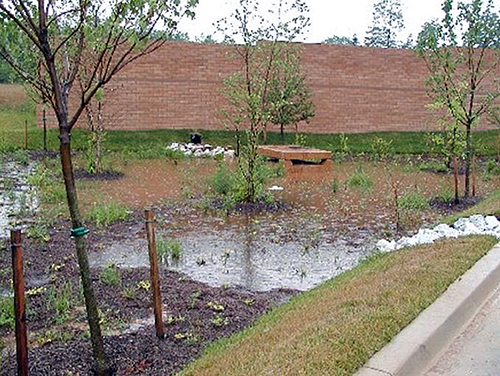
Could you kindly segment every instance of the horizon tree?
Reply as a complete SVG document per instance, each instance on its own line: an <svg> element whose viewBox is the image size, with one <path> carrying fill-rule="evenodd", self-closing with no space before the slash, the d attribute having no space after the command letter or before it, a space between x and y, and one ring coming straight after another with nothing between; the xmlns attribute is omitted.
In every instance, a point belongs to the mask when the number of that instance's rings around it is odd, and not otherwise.
<svg viewBox="0 0 500 376"><path fill-rule="evenodd" d="M442 20L435 20L425 24L418 38L417 53L424 61L429 72L426 83L433 100L432 107L448 125L448 129L454 138L459 130L465 132L465 145L463 151L465 162L465 186L464 197L468 198L470 194L470 181L473 150L472 133L482 119L488 116L495 117L499 108L500 86L498 81L500 64L500 18L494 9L492 0L473 0L467 3L459 1L454 8L454 0L444 0L442 7L444 15Z"/></svg>
<svg viewBox="0 0 500 376"><path fill-rule="evenodd" d="M164 43L164 39L150 39L151 35L156 28L174 31L181 16L195 16L192 10L198 0L169 0L165 1L151 0L96 1L84 0L46 1L12 0L0 2L0 56L6 60L21 78L39 92L48 101L57 118L59 133L59 152L71 223L71 235L74 240L81 278L95 364L95 374L108 375L114 372L105 353L98 312L92 285L84 235L88 232L83 223L76 190L71 153L71 131L88 104L100 89L128 64L160 47ZM74 85L83 64L90 66L91 72L81 83L81 87L75 89ZM33 72L25 62L32 59L41 62L42 70L40 74ZM21 34L23 43L20 47L11 36ZM90 61L84 59L88 50L96 57ZM70 105L70 97L75 99ZM96 17L100 21L95 24Z"/></svg>
<svg viewBox="0 0 500 376"><path fill-rule="evenodd" d="M369 47L398 48L406 44L399 41L398 36L401 31L405 28L404 23L404 19L401 4L401 0L381 0L374 4L372 16L372 25L367 29L365 40L365 45ZM411 40L411 35L409 40Z"/></svg>

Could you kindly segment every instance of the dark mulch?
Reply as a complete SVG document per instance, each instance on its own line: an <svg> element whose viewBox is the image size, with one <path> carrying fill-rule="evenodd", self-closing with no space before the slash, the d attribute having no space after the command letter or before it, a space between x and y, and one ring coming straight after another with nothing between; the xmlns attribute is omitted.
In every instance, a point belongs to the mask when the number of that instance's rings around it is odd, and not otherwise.
<svg viewBox="0 0 500 376"><path fill-rule="evenodd" d="M445 202L438 198L436 198L430 201L430 204L432 208L442 213L447 214L451 214L463 211L475 205L480 202L482 198L475 196L477 197L473 197L466 199L460 198L459 203L455 205L454 201L449 202Z"/></svg>
<svg viewBox="0 0 500 376"><path fill-rule="evenodd" d="M144 268L130 270L118 269L122 282L118 285L104 285L100 278L101 270L92 269L93 282L99 307L105 318L103 326L108 331L105 341L109 356L116 368L118 375L168 375L175 372L188 362L199 355L206 345L215 340L245 328L266 311L296 295L297 291L285 290L257 293L235 288L216 288L194 281L179 273L165 270L161 273L161 289L164 308L166 339L160 340L156 339L152 317L151 292L139 287L139 282L149 280L149 271ZM31 334L29 359L30 375L87 375L92 373L92 356L79 284L78 270L73 244L68 233L69 223L61 222L50 230L51 240L46 244L23 238L27 291L41 284L45 290L28 297L28 329ZM91 231L87 240L89 249L99 249L102 245L127 236L131 223L121 223L106 231ZM75 306L67 318L60 318L53 306L47 304L50 291L60 290L65 285L70 284ZM0 275L0 288L8 288L11 276L10 267L10 253L5 248L0 254L0 263L4 271ZM16 358L12 352L4 358L0 371L0 375L16 375ZM0 335L11 348L13 343L13 329L0 326ZM64 339L51 339L47 332L64 333ZM124 292L127 288L135 290L135 295L126 297ZM223 306L223 311L214 310L214 304Z"/></svg>
<svg viewBox="0 0 500 376"><path fill-rule="evenodd" d="M73 172L76 179L85 180L118 180L122 178L123 178L124 174L122 172L114 171L104 171L101 173L90 173L87 171L83 169L79 169Z"/></svg>

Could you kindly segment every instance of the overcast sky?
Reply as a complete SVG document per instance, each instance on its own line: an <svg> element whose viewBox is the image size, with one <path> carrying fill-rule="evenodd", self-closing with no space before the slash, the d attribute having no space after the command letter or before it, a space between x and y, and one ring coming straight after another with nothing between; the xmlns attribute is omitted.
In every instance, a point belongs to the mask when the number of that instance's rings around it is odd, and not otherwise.
<svg viewBox="0 0 500 376"><path fill-rule="evenodd" d="M341 36L351 36L356 33L361 43L364 39L365 33L372 21L373 4L380 0L305 0L309 7L309 16L311 20L309 31L303 40L312 43L321 42L334 35ZM180 30L188 33L191 40L202 34L208 35L213 33L213 23L219 19L229 15L235 7L237 0L199 0L199 4L196 10L196 19L192 21L183 20L180 25ZM443 0L401 0L406 29L401 35L400 39L406 39L407 35L411 33L415 39L425 22L435 18L442 18L441 4ZM495 0L496 5L500 4L500 0Z"/></svg>

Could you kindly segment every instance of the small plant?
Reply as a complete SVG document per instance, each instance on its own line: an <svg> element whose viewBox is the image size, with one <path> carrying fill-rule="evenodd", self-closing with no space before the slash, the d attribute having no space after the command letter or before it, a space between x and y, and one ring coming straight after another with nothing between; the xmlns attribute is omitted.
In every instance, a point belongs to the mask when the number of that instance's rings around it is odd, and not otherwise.
<svg viewBox="0 0 500 376"><path fill-rule="evenodd" d="M135 288L131 287L125 287L122 292L122 295L128 300L132 300L136 298L136 292Z"/></svg>
<svg viewBox="0 0 500 376"><path fill-rule="evenodd" d="M195 308L198 301L201 295L201 292L199 291L195 291L197 292L193 292L189 297L188 306L189 309L191 309Z"/></svg>
<svg viewBox="0 0 500 376"><path fill-rule="evenodd" d="M372 187L373 183L373 182L369 175L367 175L364 171L361 166L358 166L354 174L348 178L347 183L349 187L359 188L366 191L370 189Z"/></svg>
<svg viewBox="0 0 500 376"><path fill-rule="evenodd" d="M371 145L372 150L373 154L373 158L376 162L377 161L382 158L385 158L391 151L393 140L384 140L383 138L379 137L375 137Z"/></svg>
<svg viewBox="0 0 500 376"><path fill-rule="evenodd" d="M220 312L224 311L224 306L216 302L211 301L207 303L207 307L212 310L216 312Z"/></svg>
<svg viewBox="0 0 500 376"><path fill-rule="evenodd" d="M454 200L454 193L452 188L450 187L442 187L439 191L437 195L437 197L440 202L447 203L452 203Z"/></svg>
<svg viewBox="0 0 500 376"><path fill-rule="evenodd" d="M165 238L160 233L156 241L157 249L158 256L163 263L168 264L168 256L170 255L175 262L179 261L181 254L181 245L179 241L171 239Z"/></svg>
<svg viewBox="0 0 500 376"><path fill-rule="evenodd" d="M121 282L121 277L119 273L119 271L115 263L110 263L103 269L102 270L100 274L100 282L108 286L116 286L120 284Z"/></svg>
<svg viewBox="0 0 500 376"><path fill-rule="evenodd" d="M150 281L146 280L142 280L137 283L138 288L139 288L145 291L149 291L151 289L151 285Z"/></svg>
<svg viewBox="0 0 500 376"><path fill-rule="evenodd" d="M193 346L201 342L201 337L199 334L191 332L189 332L186 339L186 344L189 346Z"/></svg>
<svg viewBox="0 0 500 376"><path fill-rule="evenodd" d="M213 193L217 195L225 196L231 194L235 189L236 183L236 179L235 173L230 170L229 169L226 164L222 160L218 165L216 172L208 179L208 185Z"/></svg>
<svg viewBox="0 0 500 376"><path fill-rule="evenodd" d="M6 326L10 328L14 328L15 321L14 310L14 299L11 297L0 297L0 328Z"/></svg>
<svg viewBox="0 0 500 376"><path fill-rule="evenodd" d="M73 297L73 284L69 281L68 281L58 288L53 286L48 290L47 295L46 301L47 309L51 310L55 310L56 314L55 319L57 323L61 323L67 320L69 316L70 311L73 307L74 302Z"/></svg>
<svg viewBox="0 0 500 376"><path fill-rule="evenodd" d="M343 133L342 132L339 136L339 148L337 152L335 152L335 158L336 162L341 163L344 158L349 154L350 150L350 148L348 144L348 136L347 136Z"/></svg>
<svg viewBox="0 0 500 376"><path fill-rule="evenodd" d="M427 209L429 205L428 201L422 194L418 189L415 189L406 193L399 198L399 205L403 210L414 211L419 211Z"/></svg>
<svg viewBox="0 0 500 376"><path fill-rule="evenodd" d="M217 314L211 319L211 323L216 327L220 327L224 326L228 324L228 318L225 317L221 314Z"/></svg>
<svg viewBox="0 0 500 376"><path fill-rule="evenodd" d="M39 221L36 221L33 226L31 226L28 230L27 236L30 238L38 240L47 243L50 239L50 235L47 228L44 224Z"/></svg>
<svg viewBox="0 0 500 376"><path fill-rule="evenodd" d="M107 226L111 224L116 222L125 220L129 217L130 213L128 209L125 205L111 201L105 204L98 204L94 203L86 214L85 216L85 220L94 222L98 227Z"/></svg>
<svg viewBox="0 0 500 376"><path fill-rule="evenodd" d="M29 163L29 156L27 152L22 150L16 150L12 155L13 158L15 162L20 164L23 165L28 165Z"/></svg>
<svg viewBox="0 0 500 376"><path fill-rule="evenodd" d="M448 168L442 163L435 162L431 161L427 162L423 162L418 165L419 170L422 171L429 171L439 173L444 173L448 171Z"/></svg>
<svg viewBox="0 0 500 376"><path fill-rule="evenodd" d="M246 304L246 305L250 307L251 305L252 307L255 302L254 299L250 298L247 298L242 301Z"/></svg>

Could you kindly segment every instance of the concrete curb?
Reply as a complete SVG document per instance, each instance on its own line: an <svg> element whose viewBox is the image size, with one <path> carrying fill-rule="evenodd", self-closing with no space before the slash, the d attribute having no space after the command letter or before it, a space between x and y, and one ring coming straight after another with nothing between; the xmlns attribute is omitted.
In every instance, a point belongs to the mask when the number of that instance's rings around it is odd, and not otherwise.
<svg viewBox="0 0 500 376"><path fill-rule="evenodd" d="M500 243L497 243L491 250L460 278L451 285L442 296L426 309L388 344L378 352L357 372L354 376L407 376L420 375L459 333L462 327L471 320L484 303L500 284Z"/></svg>

